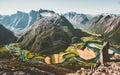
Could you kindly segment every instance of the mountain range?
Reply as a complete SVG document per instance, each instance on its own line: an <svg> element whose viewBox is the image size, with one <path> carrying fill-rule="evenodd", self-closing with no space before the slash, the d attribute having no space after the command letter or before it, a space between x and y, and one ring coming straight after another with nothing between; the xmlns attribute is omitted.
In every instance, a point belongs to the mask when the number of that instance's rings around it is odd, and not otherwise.
<svg viewBox="0 0 120 75"><path fill-rule="evenodd" d="M79 31L81 32L77 32L79 30L74 29L72 24L63 16L60 15L56 13L48 17L44 17L37 20L30 28L18 41L19 43L20 41L21 48L28 49L32 51L36 51L43 54L44 52L44 54L57 53L66 49L68 46L69 45L71 44L72 40L73 37L80 38L80 37L76 35L79 33L79 34L83 32ZM86 35L84 35L84 33L79 36L85 36L88 34L86 32Z"/></svg>
<svg viewBox="0 0 120 75"><path fill-rule="evenodd" d="M24 32L38 19L44 16L45 18L45 16L49 16L54 13L54 11L48 10L44 10L40 9L39 11L32 10L28 13L23 12L19 11L15 14L9 15L0 15L0 24L4 25L4 26L12 31L16 34L18 35L23 33Z"/></svg>
<svg viewBox="0 0 120 75"><path fill-rule="evenodd" d="M51 38L49 40L50 43L53 43L53 38L55 39L57 34L61 36L56 38L58 38L57 41L61 39L66 43L66 45L65 47L70 44L70 39L75 36L76 38L81 37L88 34L85 33L85 35L81 30L86 30L93 33L101 34L106 38L111 38L111 40L115 42L120 43L120 35L119 37L120 31L120 15L110 14L100 14L95 16L87 14L82 14L74 12L70 12L66 13L60 15L51 10L47 10L41 9L37 11L33 10L32 10L28 13L23 12L19 11L17 13L10 15L0 15L0 24L1 24L6 28L13 32L18 38L19 35L19 40L23 46L21 47L25 48L29 46L32 48L27 48L30 49L30 50L36 48L29 45L32 43L32 45L39 36L40 38L39 41L42 41L40 40L42 37L40 36L45 36L44 38L45 40L49 38L47 37ZM45 44L39 43L41 44L38 49L39 49ZM26 41L26 44L25 46L24 42L22 41ZM56 46L52 44L51 44L50 46ZM50 41L52 37L52 42L50 42ZM32 42L30 41L35 40ZM61 45L60 47L62 48ZM77 30L78 28L79 30ZM56 36L53 36L54 35ZM66 39L67 38L69 39ZM48 41L47 42L48 44Z"/></svg>
<svg viewBox="0 0 120 75"><path fill-rule="evenodd" d="M120 35L119 37L120 33L120 16L112 14L100 14L102 15L98 15L93 18L87 23L88 29L89 30L92 32L99 34L101 34L108 39L112 41L114 41L120 44Z"/></svg>
<svg viewBox="0 0 120 75"><path fill-rule="evenodd" d="M74 12L69 12L62 15L64 16L73 24L74 28L77 28L82 29L86 27L84 26L89 20L90 19L94 16L87 14L81 14Z"/></svg>
<svg viewBox="0 0 120 75"><path fill-rule="evenodd" d="M49 17L56 12L52 11L53 10L45 10L41 9L37 11L33 10L32 9L29 13L21 12L23 11L18 11L17 13L10 15L0 15L0 24L4 25L4 26L12 31L17 35L23 34L31 25L33 25L36 20L43 17ZM69 20L73 25L74 28L84 28L84 24L89 21L89 19L93 18L92 17L91 15L85 14L80 14L73 12L69 12L61 15L63 16Z"/></svg>
<svg viewBox="0 0 120 75"><path fill-rule="evenodd" d="M45 10L41 9L37 11L33 10L32 10L28 13L23 12L19 11L17 13L10 15L0 15L0 52L2 61L0 60L1 66L0 64L0 69L1 73L0 74L6 74L10 75L14 73L16 73L16 75L21 74L40 74L59 75L63 75L72 72L73 70L75 71L81 68L81 70L76 72L75 75L78 73L82 73L81 71L86 72L90 69L90 75L95 73L92 72L94 69L97 69L100 71L95 70L95 71L100 72L98 71L104 72L100 70L98 63L99 65L99 59L101 60L100 61L105 58L101 58L103 53L108 55L108 52L104 52L109 50L110 49L114 49L113 51L109 51L109 56L112 62L117 59L118 62L119 60L119 56L117 52L119 53L120 45L120 15L112 14L100 14L95 16L87 14L83 14L74 12L70 12L62 14L59 14L51 10ZM19 50L20 48L20 53L14 52L15 56L16 57L11 57L10 53L8 49L7 45L13 47L9 50ZM15 58L16 60L25 57L25 62L19 62L20 60L16 62L11 63L11 59ZM89 57L93 54L90 52L94 52L95 58L94 58L87 60L81 57L80 55L81 55L85 57ZM105 42L109 45L102 47L102 44L99 45L99 43ZM90 42L95 42L96 45L93 44L86 45ZM103 66L108 67L110 67L107 65L111 65L109 61L108 62L109 64ZM117 72L118 68L114 68L115 72ZM109 69L111 69L116 66L113 63L113 67ZM102 49L99 54L98 48L100 50ZM12 58L9 60L6 56L7 57ZM95 63L96 59L98 62ZM51 65L47 65L49 64L53 64ZM4 57L7 59L2 58ZM99 42L98 44L96 43ZM110 46L109 44L110 41ZM91 49L96 49L94 50ZM78 53L80 52L81 54ZM116 52L115 54L113 53ZM60 67L65 67L63 68ZM92 70L91 67L93 68ZM64 68L69 68L67 69ZM108 72L110 71L105 71ZM100 58L99 57L100 54Z"/></svg>

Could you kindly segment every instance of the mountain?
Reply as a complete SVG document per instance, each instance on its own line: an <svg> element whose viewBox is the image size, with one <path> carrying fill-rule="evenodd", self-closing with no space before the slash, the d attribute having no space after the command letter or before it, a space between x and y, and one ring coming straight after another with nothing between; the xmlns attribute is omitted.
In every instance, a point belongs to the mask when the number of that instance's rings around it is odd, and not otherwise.
<svg viewBox="0 0 120 75"><path fill-rule="evenodd" d="M82 32L78 32L78 30L75 30L72 25L64 16L60 16L60 15L56 13L54 14L49 17L44 17L37 20L31 27L18 41L20 44L22 48L27 49L31 51L35 51L43 54L50 54L57 53L64 50L69 46L72 41L72 37L87 36L87 34ZM78 33L79 35L76 34Z"/></svg>
<svg viewBox="0 0 120 75"><path fill-rule="evenodd" d="M112 14L102 14L100 15L99 15L95 17L88 22L88 27L89 25L88 29L89 31L94 32L100 34L101 34L109 39L110 37L111 39L109 40L112 40L118 43L120 43L120 38L119 40L120 36L119 37L120 33L120 16Z"/></svg>
<svg viewBox="0 0 120 75"><path fill-rule="evenodd" d="M16 38L12 32L4 27L4 26L0 24L0 45L7 44L11 42L13 42L17 39Z"/></svg>
<svg viewBox="0 0 120 75"><path fill-rule="evenodd" d="M16 33L14 34L19 34L26 31L38 18L49 16L55 12L50 10L45 10L41 9L37 11L32 10L28 13L23 12L19 11L15 14L9 15L0 15L0 23L6 27L7 28L14 32Z"/></svg>
<svg viewBox="0 0 120 75"><path fill-rule="evenodd" d="M81 14L74 12L70 12L63 14L72 24L73 24L74 28L84 28L84 24L86 24L89 20L90 19L93 17L90 15L85 14Z"/></svg>
<svg viewBox="0 0 120 75"><path fill-rule="evenodd" d="M17 11L17 13L10 15L0 15L0 24L4 25L4 26L12 31L17 35L21 35L22 34L32 25L33 25L36 20L43 17L49 17L56 12L52 11L53 10L47 10L41 9L37 11L33 10L32 10L28 13L26 13L21 11ZM62 15L64 16L73 24L74 28L79 28L81 29L85 27L84 24L86 24L86 22L88 22L90 18L91 20L92 16L88 14L80 14L73 12L69 12Z"/></svg>

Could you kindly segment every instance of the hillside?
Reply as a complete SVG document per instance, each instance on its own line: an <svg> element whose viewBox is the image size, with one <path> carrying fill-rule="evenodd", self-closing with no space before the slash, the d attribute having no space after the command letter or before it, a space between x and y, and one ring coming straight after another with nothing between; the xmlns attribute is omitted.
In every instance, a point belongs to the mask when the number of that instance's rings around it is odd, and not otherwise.
<svg viewBox="0 0 120 75"><path fill-rule="evenodd" d="M82 29L86 26L84 26L89 20L90 19L93 17L90 15L85 14L81 14L74 12L69 12L62 15L64 16L73 24L74 28Z"/></svg>
<svg viewBox="0 0 120 75"><path fill-rule="evenodd" d="M0 24L0 45L9 44L7 43L13 42L17 39L16 38L13 33L14 32L12 32L4 27L4 26Z"/></svg>
<svg viewBox="0 0 120 75"><path fill-rule="evenodd" d="M16 34L19 35L25 32L26 32L27 29L38 19L42 17L50 16L50 15L54 13L54 11L49 10L45 10L41 9L37 11L33 10L32 10L28 13L23 12L21 11L17 11L17 13L10 15L0 15L0 23L4 25L4 26L12 31Z"/></svg>
<svg viewBox="0 0 120 75"><path fill-rule="evenodd" d="M23 35L24 31L25 33L27 29L34 24L34 22L41 18L45 17L49 17L56 12L53 12L55 11L49 10L41 9L37 11L35 10L30 10L32 11L25 13L27 12L20 11L16 11L18 12L10 15L0 15L0 23L6 27L7 28L14 32L16 35L20 35L20 37L22 33ZM82 27L83 29L84 25L84 23L85 25L87 21L88 22L90 18L91 20L92 16L87 14L81 14L73 12L69 12L61 15L63 16L69 20L71 22L75 28L80 28Z"/></svg>
<svg viewBox="0 0 120 75"><path fill-rule="evenodd" d="M100 15L99 15L90 20L87 25L89 26L88 29L89 31L94 33L101 34L103 35L105 39L110 41L115 42L118 44L120 44L120 38L119 40L120 36L119 37L120 33L120 16L115 15L111 14L102 15L104 14Z"/></svg>
<svg viewBox="0 0 120 75"><path fill-rule="evenodd" d="M65 74L73 72L74 71L72 71L68 69L63 68L51 65L49 65L42 63L35 63L23 62L19 61L19 62L4 60L0 60L0 75L65 75Z"/></svg>
<svg viewBox="0 0 120 75"><path fill-rule="evenodd" d="M57 14L53 14L51 17L47 17L37 20L31 28L19 39L20 44L22 48L27 49L32 51L36 51L40 53L50 54L57 53L66 49L67 47L71 42L72 37L73 37L78 33L75 33L75 30L70 22L64 17ZM81 37L84 36L82 33ZM83 32L79 32L79 34L81 33Z"/></svg>
<svg viewBox="0 0 120 75"><path fill-rule="evenodd" d="M41 9L37 11L33 10L32 10L28 13L23 12L19 11L15 14L9 15L0 15L0 23L4 24L0 26L0 75L34 75L32 74L39 75L72 75L90 75L94 74L96 75L101 74L99 75L105 74L112 75L116 74L117 75L119 73L120 50L120 17L119 15L109 14L101 14L96 16L92 18L90 15L71 12L64 14L60 15L50 10L45 10ZM19 35L17 42L15 35Z"/></svg>

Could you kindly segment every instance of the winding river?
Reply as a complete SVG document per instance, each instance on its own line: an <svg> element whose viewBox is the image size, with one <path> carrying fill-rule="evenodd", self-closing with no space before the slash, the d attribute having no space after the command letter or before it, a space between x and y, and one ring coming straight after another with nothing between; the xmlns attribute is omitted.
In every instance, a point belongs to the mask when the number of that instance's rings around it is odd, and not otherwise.
<svg viewBox="0 0 120 75"><path fill-rule="evenodd" d="M76 56L73 57L65 58L63 62L59 64L62 64L69 61L70 59L74 59L78 61L89 62L93 62L93 63L97 62L97 61L100 57L100 51L99 47L102 47L102 44L100 43L93 42L89 42L86 44L86 48L87 47L93 51L93 52L97 53L95 58L88 60L86 60L80 57L74 57ZM120 51L112 47L110 47L109 50L111 50L116 53L120 54ZM96 46L96 47L91 46L93 45ZM99 48L96 48L97 46Z"/></svg>
<svg viewBox="0 0 120 75"><path fill-rule="evenodd" d="M88 60L86 60L80 57L74 56L67 58L66 57L62 63L58 63L61 64L62 64L69 61L70 59L74 59L78 61L89 62L94 62L95 63L100 57L100 51L99 47L102 47L102 44L100 43L92 42L88 42L87 44L86 42L86 47L87 47L92 50L92 51L96 53L96 57L92 59ZM120 51L112 47L110 47L109 50L111 50L116 53L120 54ZM24 52L23 51L25 50L20 50L20 52L22 56L22 61L26 61L25 60ZM13 51L18 49L14 48L10 45L6 46L9 48L7 49L13 50ZM93 47L93 45L96 46L96 47ZM97 46L99 48L96 48ZM36 59L36 61L37 61L37 60Z"/></svg>

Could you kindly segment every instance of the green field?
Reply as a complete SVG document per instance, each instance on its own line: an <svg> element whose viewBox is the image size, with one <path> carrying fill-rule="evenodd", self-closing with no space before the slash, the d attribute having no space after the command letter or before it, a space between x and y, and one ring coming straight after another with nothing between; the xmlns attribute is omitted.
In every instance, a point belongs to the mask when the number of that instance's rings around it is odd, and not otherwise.
<svg viewBox="0 0 120 75"><path fill-rule="evenodd" d="M32 52L28 50L24 50L25 60L27 61L31 60L35 61L33 60L37 61L41 61L46 63L48 62L45 62L45 58L48 57L52 58L50 60L51 64L61 66L72 69L74 65L75 67L76 65L76 69L80 67L80 66L84 66L89 67L94 64L96 64L92 62L88 62L78 61L72 58L70 59L68 58L73 57L79 57L79 55L77 51L75 50L80 49L82 50L84 47L86 42L90 41L94 41L101 42L101 39L97 37L89 36L91 37L84 37L79 40L82 40L82 42L76 43L73 45L72 44L69 46L68 47L66 50L62 51L59 53L50 55L50 56L45 55L41 55L37 53ZM12 57L10 53L9 53L10 51L7 47L7 45L3 45L5 46L1 46L0 49L0 57L1 59L6 58L17 60L15 59L20 58L19 60L21 60L22 56L20 55ZM13 44L9 44L14 48L14 46L19 53L20 48L18 43L11 43ZM62 63L65 59L69 59L68 61L62 64L59 63ZM55 62L56 60L57 62L57 63Z"/></svg>

